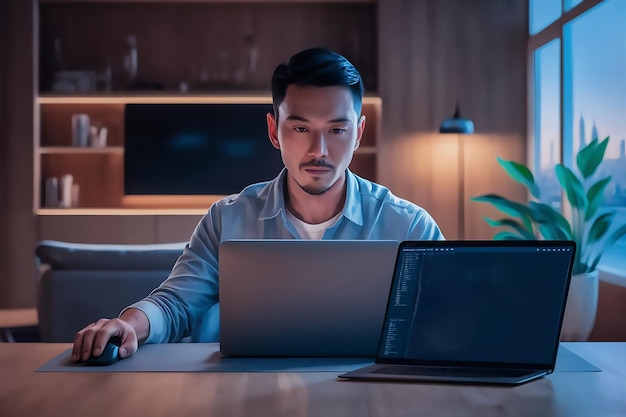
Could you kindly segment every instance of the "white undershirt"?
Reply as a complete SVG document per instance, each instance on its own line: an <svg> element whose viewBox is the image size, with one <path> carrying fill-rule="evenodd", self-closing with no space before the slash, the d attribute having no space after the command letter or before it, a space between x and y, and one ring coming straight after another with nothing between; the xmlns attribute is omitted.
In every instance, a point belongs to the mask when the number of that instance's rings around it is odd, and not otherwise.
<svg viewBox="0 0 626 417"><path fill-rule="evenodd" d="M342 213L341 212L332 218L324 222L317 224L310 224L303 221L294 216L289 210L286 210L287 218L294 226L302 239L317 240L321 240L326 230L333 225L340 217Z"/></svg>

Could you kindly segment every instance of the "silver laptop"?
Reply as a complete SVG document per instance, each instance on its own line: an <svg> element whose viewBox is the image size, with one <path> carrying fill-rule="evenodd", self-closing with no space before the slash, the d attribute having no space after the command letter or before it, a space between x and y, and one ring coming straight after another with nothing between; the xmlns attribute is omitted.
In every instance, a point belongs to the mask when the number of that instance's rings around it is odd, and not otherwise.
<svg viewBox="0 0 626 417"><path fill-rule="evenodd" d="M222 355L247 357L376 357L399 241L353 240L264 240L230 240L220 244L219 259L220 301L220 348Z"/></svg>
<svg viewBox="0 0 626 417"><path fill-rule="evenodd" d="M532 380L553 372L576 247L572 241L437 241L429 242L407 241L400 245L375 364L338 376L350 379L457 382L469 383L518 384Z"/></svg>

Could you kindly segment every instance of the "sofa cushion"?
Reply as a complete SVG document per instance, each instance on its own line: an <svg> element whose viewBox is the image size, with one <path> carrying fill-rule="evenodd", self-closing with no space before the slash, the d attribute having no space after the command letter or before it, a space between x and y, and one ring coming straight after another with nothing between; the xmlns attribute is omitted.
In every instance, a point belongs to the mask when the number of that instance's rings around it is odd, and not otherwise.
<svg viewBox="0 0 626 417"><path fill-rule="evenodd" d="M37 304L40 340L44 342L57 343L68 343L73 341L77 331L101 318L113 318L118 316L122 309L146 296L167 278L170 270L138 270L132 271L94 270L90 271L78 270L49 270L42 275L37 291Z"/></svg>
<svg viewBox="0 0 626 417"><path fill-rule="evenodd" d="M40 262L48 265L55 270L124 270L128 271L137 270L168 270L172 268L175 262L182 252L187 242L182 242L162 244L92 244L74 243L51 240L42 240L37 246L35 252Z"/></svg>

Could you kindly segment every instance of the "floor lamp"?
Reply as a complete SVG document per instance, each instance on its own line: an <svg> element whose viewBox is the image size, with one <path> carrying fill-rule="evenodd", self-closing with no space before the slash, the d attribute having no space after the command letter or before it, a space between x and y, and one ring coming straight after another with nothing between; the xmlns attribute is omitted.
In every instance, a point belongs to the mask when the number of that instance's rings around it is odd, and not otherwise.
<svg viewBox="0 0 626 417"><path fill-rule="evenodd" d="M451 118L445 119L440 126L439 132L445 134L457 134L458 135L458 194L459 200L458 223L459 230L458 237L459 240L464 240L465 236L464 230L465 226L464 211L465 206L464 185L464 140L460 135L470 134L474 133L474 125L472 121L461 117L458 103L457 103L454 114Z"/></svg>

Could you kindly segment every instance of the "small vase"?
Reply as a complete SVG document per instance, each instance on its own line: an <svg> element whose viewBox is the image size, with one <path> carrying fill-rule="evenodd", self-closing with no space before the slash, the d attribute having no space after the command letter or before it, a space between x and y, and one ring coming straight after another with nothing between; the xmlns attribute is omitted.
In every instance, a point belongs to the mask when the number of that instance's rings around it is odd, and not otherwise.
<svg viewBox="0 0 626 417"><path fill-rule="evenodd" d="M590 272L572 275L567 300L565 314L561 332L561 341L586 341L593 329L596 315L598 300L598 269Z"/></svg>

